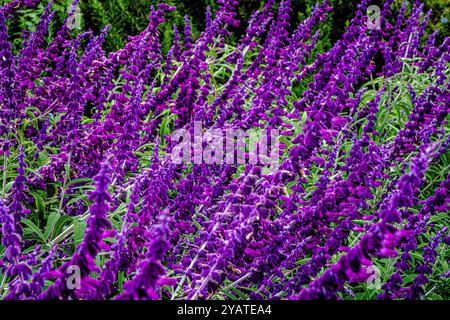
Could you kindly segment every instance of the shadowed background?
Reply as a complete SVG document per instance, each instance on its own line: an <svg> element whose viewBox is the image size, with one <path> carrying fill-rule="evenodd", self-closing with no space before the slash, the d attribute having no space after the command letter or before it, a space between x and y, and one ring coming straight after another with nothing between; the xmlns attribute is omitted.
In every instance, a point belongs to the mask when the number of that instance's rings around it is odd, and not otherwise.
<svg viewBox="0 0 450 320"><path fill-rule="evenodd" d="M128 36L136 35L146 27L151 6L163 2L177 7L177 11L171 12L168 16L167 22L162 25L161 32L163 51L167 51L171 44L174 24L182 31L184 23L184 16L188 15L190 19L195 36L204 28L206 7L210 6L214 13L217 8L216 0L80 0L81 17L81 30L92 30L97 33L106 25L111 25L105 47L106 51L113 51L121 48L126 41ZM319 50L328 48L342 33L348 20L352 18L359 0L330 0L334 8L326 24L322 28ZM34 28L48 1L43 0L36 8L28 8L21 11L20 15L8 21L11 36L15 44L20 44L22 30ZM450 7L447 0L424 0L425 8L433 10L428 33L439 28L441 37L449 34L449 17ZM292 29L309 13L316 0L292 0ZM53 21L52 30L58 30L67 14L72 0L55 0L53 5L57 15ZM264 1L254 0L240 0L239 13L241 21L247 21L253 12L264 5ZM234 32L236 40L242 35L246 27L244 22ZM396 8L400 7L402 0L395 0ZM0 0L1 5L12 0ZM373 0L372 4L379 4L380 1ZM409 1L410 7L413 1Z"/></svg>

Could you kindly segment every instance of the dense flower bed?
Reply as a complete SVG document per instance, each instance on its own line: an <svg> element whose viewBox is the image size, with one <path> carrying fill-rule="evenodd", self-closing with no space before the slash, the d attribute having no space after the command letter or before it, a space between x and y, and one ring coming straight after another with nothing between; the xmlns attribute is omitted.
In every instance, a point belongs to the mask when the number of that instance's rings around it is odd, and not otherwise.
<svg viewBox="0 0 450 320"><path fill-rule="evenodd" d="M16 55L8 38L6 20L41 1L12 1L0 9L0 165L2 166L0 195L0 297L6 299L450 299L449 245L450 155L449 39L437 44L436 34L424 37L430 13L423 12L423 5L404 2L398 13L387 0L381 8L362 0L345 33L328 52L316 48L321 25L333 9L327 1L316 4L311 15L297 26L290 25L291 0L268 0L250 21L237 21L235 1L218 0L218 12L206 12L206 28L196 40L187 18L184 30L174 29L173 45L166 56L162 54L159 29L168 12L176 9L168 5L160 5L151 11L147 29L135 36L121 50L107 54L101 49L108 31L108 26L99 34L72 30L76 21L76 0L64 26L57 34L47 35L52 16L52 0L35 30L25 32L21 48ZM244 162L198 161L198 148L186 152L192 153L192 161L177 162L172 160L180 142L173 135L180 130L193 134L197 123L218 133L256 128L279 132L278 147L269 146L272 155L276 152L277 164L252 163L249 149L244 154ZM248 24L245 35L235 47L228 42L231 29L241 23ZM200 161L205 154L209 141L200 140ZM379 16L366 13L379 10Z"/></svg>

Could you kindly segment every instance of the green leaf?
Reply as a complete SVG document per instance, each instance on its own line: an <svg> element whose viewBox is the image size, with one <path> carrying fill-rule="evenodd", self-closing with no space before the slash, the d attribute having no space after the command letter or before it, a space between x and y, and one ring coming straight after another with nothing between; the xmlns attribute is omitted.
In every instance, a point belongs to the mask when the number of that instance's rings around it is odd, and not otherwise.
<svg viewBox="0 0 450 320"><path fill-rule="evenodd" d="M124 272L123 271L119 271L118 274L118 286L120 291L124 290L123 289L123 284L125 280L124 276Z"/></svg>
<svg viewBox="0 0 450 320"><path fill-rule="evenodd" d="M87 205L88 203L88 196L85 194L81 194L71 199L67 202L68 207L69 206L73 204L79 202L77 201L83 200Z"/></svg>
<svg viewBox="0 0 450 320"><path fill-rule="evenodd" d="M46 226L44 235L46 240L48 241L53 234L54 232L56 223L57 223L61 216L61 214L57 212L51 212L47 220L47 224Z"/></svg>
<svg viewBox="0 0 450 320"><path fill-rule="evenodd" d="M5 187L6 194L7 193L9 193L11 189L14 182L15 181L10 181L12 182L7 183Z"/></svg>
<svg viewBox="0 0 450 320"><path fill-rule="evenodd" d="M70 181L66 184L66 188L70 187L71 185L84 182L90 183L94 180L91 178L77 178L79 179L75 179Z"/></svg>
<svg viewBox="0 0 450 320"><path fill-rule="evenodd" d="M45 206L43 198L36 192L31 192L34 198L36 206L36 208L40 216L44 216L45 212Z"/></svg>
<svg viewBox="0 0 450 320"><path fill-rule="evenodd" d="M82 242L84 238L85 232L87 226L87 222L85 221L81 221L77 219L74 222L74 239L75 245L77 245Z"/></svg>
<svg viewBox="0 0 450 320"><path fill-rule="evenodd" d="M431 300L444 300L442 296L438 294L433 294L429 296L428 299Z"/></svg>
<svg viewBox="0 0 450 320"><path fill-rule="evenodd" d="M228 291L224 289L221 292L227 296L230 300L237 300L236 296L235 296Z"/></svg>
<svg viewBox="0 0 450 320"><path fill-rule="evenodd" d="M27 219L23 219L22 222L23 223L27 226L26 230L28 230L37 235L42 241L44 243L46 238L37 225L31 221Z"/></svg>
<svg viewBox="0 0 450 320"><path fill-rule="evenodd" d="M71 165L67 163L63 165L65 166L64 167L66 176L68 176L69 178L70 174L70 170L71 172L70 166Z"/></svg>

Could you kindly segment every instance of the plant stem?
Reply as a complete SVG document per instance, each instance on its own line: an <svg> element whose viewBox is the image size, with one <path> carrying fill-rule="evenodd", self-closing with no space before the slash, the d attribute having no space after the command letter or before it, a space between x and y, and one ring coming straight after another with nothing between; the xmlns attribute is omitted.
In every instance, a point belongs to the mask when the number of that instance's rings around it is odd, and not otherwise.
<svg viewBox="0 0 450 320"><path fill-rule="evenodd" d="M3 174L2 191L2 197L6 197L6 188L7 170L7 159L6 152L4 153L3 170Z"/></svg>

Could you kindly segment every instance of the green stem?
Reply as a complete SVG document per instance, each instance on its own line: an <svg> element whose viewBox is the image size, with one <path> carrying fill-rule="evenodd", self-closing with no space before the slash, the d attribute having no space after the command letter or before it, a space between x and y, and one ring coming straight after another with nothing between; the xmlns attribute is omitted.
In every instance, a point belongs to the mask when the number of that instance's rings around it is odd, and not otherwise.
<svg viewBox="0 0 450 320"><path fill-rule="evenodd" d="M2 197L6 197L6 189L7 171L7 159L6 152L4 153L3 170L3 175L2 192Z"/></svg>

